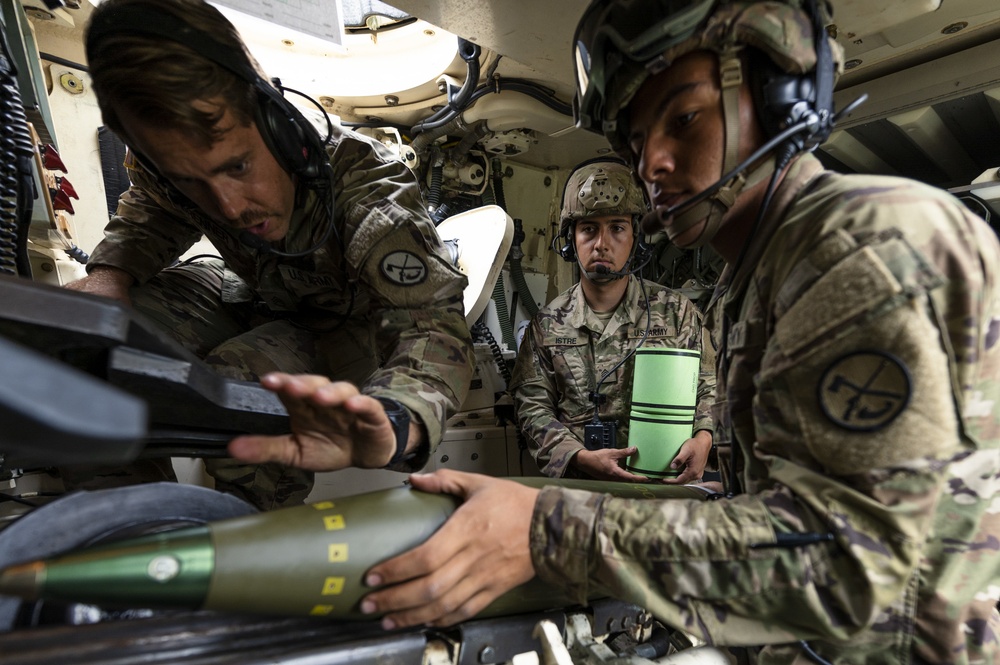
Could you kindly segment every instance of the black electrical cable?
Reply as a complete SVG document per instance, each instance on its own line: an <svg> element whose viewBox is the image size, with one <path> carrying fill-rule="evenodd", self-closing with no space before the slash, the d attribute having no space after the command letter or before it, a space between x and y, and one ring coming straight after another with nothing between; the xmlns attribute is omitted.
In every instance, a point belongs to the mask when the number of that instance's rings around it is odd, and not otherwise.
<svg viewBox="0 0 1000 665"><path fill-rule="evenodd" d="M418 19L413 16L407 16L388 24L380 26L375 31L365 26L344 26L344 33L352 35L376 35L379 33L386 32L404 27L415 23Z"/></svg>
<svg viewBox="0 0 1000 665"><path fill-rule="evenodd" d="M51 62L76 69L88 73L89 73L89 66L79 63L51 54L43 52L39 52L39 57L44 60L47 60Z"/></svg>
<svg viewBox="0 0 1000 665"><path fill-rule="evenodd" d="M0 502L8 501L26 506L33 508L39 508L38 504L36 504L14 496L4 494L0 494Z"/></svg>
<svg viewBox="0 0 1000 665"><path fill-rule="evenodd" d="M497 78L477 88L469 97L464 107L458 111L463 111L487 94L509 91L530 96L556 112L569 117L573 115L571 105L564 103L557 99L549 89L527 80ZM417 129L391 122L375 121L365 122L341 122L343 126L351 128L369 128L392 127L400 131L404 136ZM435 123L435 128L447 123ZM432 127L422 127L421 130L428 129ZM454 119L455 113L448 121Z"/></svg>
<svg viewBox="0 0 1000 665"><path fill-rule="evenodd" d="M777 186L782 171L787 162L787 158L782 161L776 161L775 168L769 180L765 196L759 209L750 232L742 247L731 273L735 277L742 265L752 240L768 209ZM725 498L732 498L734 494L733 485L736 480L737 469L736 464L736 443L733 439L730 444L730 476L728 481L723 476ZM728 335L731 322L729 317L723 310L720 346L718 357L718 363L725 363L728 350Z"/></svg>
<svg viewBox="0 0 1000 665"><path fill-rule="evenodd" d="M500 78L476 89L469 99L469 106L485 95L492 93L498 93L506 91L516 92L527 95L539 101L560 114L572 117L573 113L571 105L561 102L547 89L533 82L521 79L506 79Z"/></svg>
<svg viewBox="0 0 1000 665"><path fill-rule="evenodd" d="M489 347L495 362L506 384L510 383L512 377L499 345L488 326L481 320L475 323L471 330L472 334L485 340Z"/></svg>
<svg viewBox="0 0 1000 665"><path fill-rule="evenodd" d="M0 207L0 273L30 277L30 263L27 256L27 228L30 223L33 200L33 176L32 163L34 148L16 79L6 35L0 34L0 118Z"/></svg>
<svg viewBox="0 0 1000 665"><path fill-rule="evenodd" d="M467 73L465 81L457 94L449 100L445 107L431 116L413 126L411 131L413 135L432 129L441 127L453 121L471 102L471 97L479 83L480 71L479 57L481 53L481 46L460 38L459 39L458 53L467 64Z"/></svg>
<svg viewBox="0 0 1000 665"><path fill-rule="evenodd" d="M373 129L386 127L393 128L400 132L402 138L408 138L411 127L407 125L384 121L347 122L341 121L341 126L353 129L364 128L369 128Z"/></svg>

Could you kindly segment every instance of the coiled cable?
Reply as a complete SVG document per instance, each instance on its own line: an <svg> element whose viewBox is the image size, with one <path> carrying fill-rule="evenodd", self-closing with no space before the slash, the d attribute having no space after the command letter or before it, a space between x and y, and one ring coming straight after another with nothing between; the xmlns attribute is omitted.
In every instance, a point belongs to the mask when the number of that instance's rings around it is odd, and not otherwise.
<svg viewBox="0 0 1000 665"><path fill-rule="evenodd" d="M3 52L0 61L0 153L0 273L30 277L31 272L27 252L27 231L31 220L34 186L32 171L32 160L34 148L10 56L10 50L4 33L0 42Z"/></svg>

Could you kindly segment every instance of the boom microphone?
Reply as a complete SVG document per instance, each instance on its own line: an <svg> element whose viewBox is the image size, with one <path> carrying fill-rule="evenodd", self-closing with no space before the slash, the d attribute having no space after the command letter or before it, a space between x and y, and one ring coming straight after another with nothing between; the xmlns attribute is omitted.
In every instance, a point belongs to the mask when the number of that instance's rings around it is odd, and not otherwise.
<svg viewBox="0 0 1000 665"><path fill-rule="evenodd" d="M604 276L623 277L627 276L633 273L635 271L615 271L610 269L604 265L598 265L595 270L596 274Z"/></svg>

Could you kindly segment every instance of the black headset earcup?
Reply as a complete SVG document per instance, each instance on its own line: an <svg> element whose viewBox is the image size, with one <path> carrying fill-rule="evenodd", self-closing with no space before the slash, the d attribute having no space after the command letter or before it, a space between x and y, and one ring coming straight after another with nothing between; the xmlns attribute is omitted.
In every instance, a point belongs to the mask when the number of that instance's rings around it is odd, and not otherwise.
<svg viewBox="0 0 1000 665"><path fill-rule="evenodd" d="M550 250L554 251L567 262L575 261L576 257L575 252L575 248L572 241L569 236L569 230L566 228L560 228L558 235L554 236L550 244Z"/></svg>
<svg viewBox="0 0 1000 665"><path fill-rule="evenodd" d="M751 89L758 117L768 138L776 136L789 127L805 119L811 113L816 113L816 88L811 75L799 76L782 71L764 52L751 48L749 62Z"/></svg>
<svg viewBox="0 0 1000 665"><path fill-rule="evenodd" d="M558 251L559 255L567 262L572 262L576 260L575 249L571 241L567 239L566 243L562 245Z"/></svg>
<svg viewBox="0 0 1000 665"><path fill-rule="evenodd" d="M327 159L322 143L316 131L301 114L275 90L262 88L268 84L261 82L257 84L258 98L255 121L267 146L278 161L286 170L306 180L314 180L320 177Z"/></svg>

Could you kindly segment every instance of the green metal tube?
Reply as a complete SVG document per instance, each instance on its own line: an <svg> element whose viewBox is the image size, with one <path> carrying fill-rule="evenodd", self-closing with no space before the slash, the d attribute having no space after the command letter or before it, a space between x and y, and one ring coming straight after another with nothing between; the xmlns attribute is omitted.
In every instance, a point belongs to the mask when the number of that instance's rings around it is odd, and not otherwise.
<svg viewBox="0 0 1000 665"><path fill-rule="evenodd" d="M364 574L374 565L421 544L442 525L461 502L454 497L398 488L220 521L86 549L0 571L0 593L31 598L38 597L115 606L203 609L272 615L321 616L342 619L371 619L358 611L361 598L372 589L363 584ZM511 478L531 487L554 485L636 498L704 498L705 493L689 487L585 481L556 481L546 478ZM560 592L536 579L505 594L479 615L492 616L558 607L571 604Z"/></svg>

